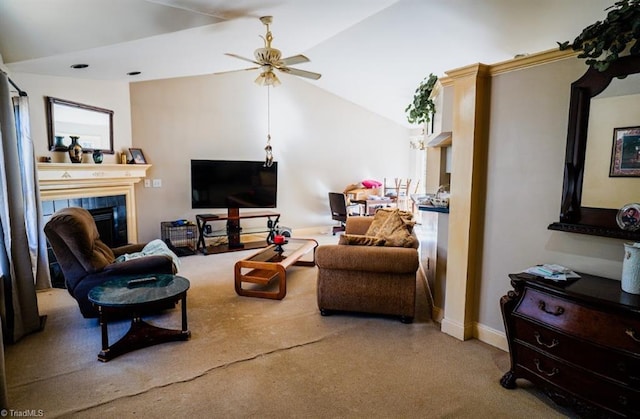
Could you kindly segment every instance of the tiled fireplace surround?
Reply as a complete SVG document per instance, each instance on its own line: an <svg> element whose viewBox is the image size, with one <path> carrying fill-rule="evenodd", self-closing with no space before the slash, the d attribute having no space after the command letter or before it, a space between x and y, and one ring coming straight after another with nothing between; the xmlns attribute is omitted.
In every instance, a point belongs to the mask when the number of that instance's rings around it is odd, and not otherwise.
<svg viewBox="0 0 640 419"><path fill-rule="evenodd" d="M137 223L134 185L146 176L146 171L152 166L141 165L102 164L40 163L38 166L39 184L43 206L43 215L45 223L55 211L65 207L78 206L89 210L104 209L108 216L111 208L115 227L112 245L117 245L137 242ZM60 272L50 251L52 281L55 286L62 286Z"/></svg>

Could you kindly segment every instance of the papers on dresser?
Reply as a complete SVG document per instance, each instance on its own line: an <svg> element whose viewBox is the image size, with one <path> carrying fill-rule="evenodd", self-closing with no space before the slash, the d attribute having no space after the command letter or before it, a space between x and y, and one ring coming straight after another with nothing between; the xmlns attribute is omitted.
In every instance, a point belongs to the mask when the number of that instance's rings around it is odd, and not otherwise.
<svg viewBox="0 0 640 419"><path fill-rule="evenodd" d="M555 281L559 282L581 278L578 274L568 268L560 265L554 264L541 264L543 265L538 265L528 268L524 272Z"/></svg>

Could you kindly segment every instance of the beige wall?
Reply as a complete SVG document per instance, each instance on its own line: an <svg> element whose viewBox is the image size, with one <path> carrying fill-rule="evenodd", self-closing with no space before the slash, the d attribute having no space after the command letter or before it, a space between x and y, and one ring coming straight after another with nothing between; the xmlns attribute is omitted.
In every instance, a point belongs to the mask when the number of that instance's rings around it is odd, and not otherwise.
<svg viewBox="0 0 640 419"><path fill-rule="evenodd" d="M136 199L138 206L138 236L141 241L160 237L160 222L182 218L194 220L195 214L212 211L192 210L190 206L189 162L191 158L264 160L267 129L267 89L253 84L254 75L248 72L221 76L204 76L134 83L101 81L43 76L21 73L10 76L29 95L32 133L36 156L51 156L54 162L69 162L68 154L48 151L44 96L50 96L114 110L114 140L116 153L124 151L133 146L141 148L152 167L148 173L149 178L162 180L162 188L144 188L142 184L136 185ZM281 224L295 228L324 228L335 223L330 219L327 198L328 191L341 191L348 184L370 178L378 179L410 176L411 151L409 147L409 130L386 119L294 77L283 76L283 85L271 90L271 132L275 158L279 163L278 211L282 213ZM105 163L116 163L116 155L105 155ZM92 164L90 156L85 156L85 162Z"/></svg>
<svg viewBox="0 0 640 419"><path fill-rule="evenodd" d="M481 277L477 285L477 322L487 331L504 331L499 305L499 298L511 289L508 275L539 263L558 263L577 270L613 278L620 278L623 253L622 240L552 231L547 229L548 224L558 220L562 188L570 88L570 84L586 71L583 61L571 58L564 60L496 75L492 78L486 206L481 271Z"/></svg>
<svg viewBox="0 0 640 419"><path fill-rule="evenodd" d="M194 220L197 213L220 212L225 210L192 210L190 199L190 159L207 159L264 160L267 131L267 88L254 85L255 74L248 72L214 76L202 76L133 83L131 87L131 104L134 145L142 149L152 167L148 176L162 181L162 188L146 188L136 184L140 240L147 240L160 235L160 222L182 218ZM294 228L325 227L334 224L330 217L327 195L328 191L342 191L346 185L369 178L378 179L409 176L410 170L409 130L297 78L283 76L282 85L271 89L271 133L274 156L279 165L278 210L282 215L280 224Z"/></svg>
<svg viewBox="0 0 640 419"><path fill-rule="evenodd" d="M640 187L640 179L633 177L609 177L613 139L614 128L639 126L640 116L639 95L627 95L622 96L594 99L591 102L588 136L587 140L588 144L585 160L585 168L583 184L585 185L582 198L582 205L587 207L620 208L626 204L640 201L639 193Z"/></svg>
<svg viewBox="0 0 640 419"><path fill-rule="evenodd" d="M53 162L70 162L68 155L63 152L49 152L48 145L46 111L44 96L50 96L112 110L114 111L114 150L119 151L131 147L131 117L129 95L129 84L125 82L100 81L71 78L44 76L22 73L10 75L12 79L23 90L28 93L31 122L31 133L34 144L36 156L51 156ZM115 163L117 158L113 155L105 154L104 163ZM92 162L90 155L85 155L83 161Z"/></svg>

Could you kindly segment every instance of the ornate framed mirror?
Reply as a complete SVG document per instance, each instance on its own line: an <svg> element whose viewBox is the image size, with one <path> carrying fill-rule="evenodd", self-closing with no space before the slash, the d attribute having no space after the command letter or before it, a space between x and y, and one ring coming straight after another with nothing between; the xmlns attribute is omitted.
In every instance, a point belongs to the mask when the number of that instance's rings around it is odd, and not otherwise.
<svg viewBox="0 0 640 419"><path fill-rule="evenodd" d="M640 201L640 178L630 179L613 178L609 176L609 167L599 167L596 171L606 189L628 194L616 201L605 203L591 197L583 203L585 192L591 192L591 184L585 185L584 180L593 178L587 157L591 155L609 160L613 141L613 128L617 122L597 120L604 113L611 115L619 115L623 109L618 110L607 108L607 112L599 113L591 110L604 109L597 102L608 98L640 94L640 83L634 75L640 72L640 56L625 56L612 63L606 71L600 72L590 67L580 79L572 83L571 90L563 188L559 221L549 225L548 229L640 241L640 231L630 231L621 229L616 222L616 216L620 208L627 203ZM589 147L596 147L595 141L604 131L608 131L605 138L598 138L597 141L606 141L607 146L596 153L589 153L592 149L587 147L590 140ZM635 114L634 125L640 126L640 104L633 107ZM639 96L634 97L636 104ZM596 135L596 129L601 131Z"/></svg>
<svg viewBox="0 0 640 419"><path fill-rule="evenodd" d="M113 111L97 107L51 97L45 97L49 147L50 151L66 151L71 141L71 136L77 136L79 144L87 151L101 150L103 153L114 154L113 131Z"/></svg>

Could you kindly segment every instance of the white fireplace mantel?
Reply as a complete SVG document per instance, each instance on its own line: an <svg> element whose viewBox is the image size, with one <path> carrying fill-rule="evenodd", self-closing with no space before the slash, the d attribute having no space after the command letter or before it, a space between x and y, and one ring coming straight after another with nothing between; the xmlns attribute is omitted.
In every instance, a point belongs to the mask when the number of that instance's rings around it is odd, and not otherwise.
<svg viewBox="0 0 640 419"><path fill-rule="evenodd" d="M105 164L61 163L38 163L37 167L38 171L40 193L42 201L62 199L97 197L108 196L125 195L127 219L128 242L137 243L137 221L134 185L146 177L146 172L152 165Z"/></svg>
<svg viewBox="0 0 640 419"><path fill-rule="evenodd" d="M139 164L134 165L122 164L85 164L81 163L77 164L67 163L38 163L39 184L41 191L48 190L55 190L75 188L91 188L104 186L125 185L132 185L138 182L146 176L146 172L152 166Z"/></svg>

